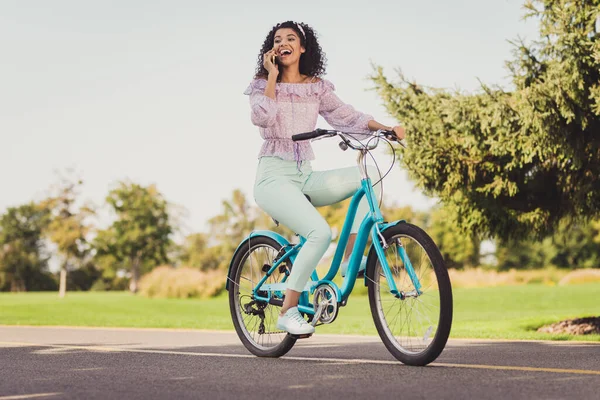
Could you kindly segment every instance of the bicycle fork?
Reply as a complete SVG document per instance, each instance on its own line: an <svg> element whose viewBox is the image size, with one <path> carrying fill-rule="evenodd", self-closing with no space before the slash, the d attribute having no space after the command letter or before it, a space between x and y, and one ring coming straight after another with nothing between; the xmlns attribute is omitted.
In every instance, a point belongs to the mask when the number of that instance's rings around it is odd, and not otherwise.
<svg viewBox="0 0 600 400"><path fill-rule="evenodd" d="M396 249L396 253L402 262L405 270L409 277L415 289L407 292L399 291L397 287L391 270L384 252L390 247L385 241L379 229L378 224L374 225L372 233L372 241L383 272L391 292L396 297L402 300L408 297L417 297L422 294L420 281L416 274L406 251L399 238L392 244Z"/></svg>

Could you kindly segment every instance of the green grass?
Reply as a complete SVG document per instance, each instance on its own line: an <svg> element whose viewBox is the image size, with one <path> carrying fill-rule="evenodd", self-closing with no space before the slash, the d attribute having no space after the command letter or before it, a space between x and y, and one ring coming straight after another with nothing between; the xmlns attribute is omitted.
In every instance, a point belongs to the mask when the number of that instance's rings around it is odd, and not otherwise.
<svg viewBox="0 0 600 400"><path fill-rule="evenodd" d="M227 294L208 300L150 299L123 292L74 292L59 300L56 293L0 294L0 324L11 325L49 325L162 328L233 329L229 313ZM454 289L454 317L451 338L527 339L582 340L600 341L600 335L578 336L541 334L534 331L541 325L569 318L600 315L600 283L553 287L538 285L467 289ZM319 327L317 332L376 335L369 309L368 299L365 295L350 296L347 306L341 309L338 319L332 324Z"/></svg>

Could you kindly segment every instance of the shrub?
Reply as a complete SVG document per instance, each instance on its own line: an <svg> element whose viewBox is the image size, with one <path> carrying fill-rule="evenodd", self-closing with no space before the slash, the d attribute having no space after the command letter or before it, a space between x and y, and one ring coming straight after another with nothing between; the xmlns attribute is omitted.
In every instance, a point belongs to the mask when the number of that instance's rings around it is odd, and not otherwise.
<svg viewBox="0 0 600 400"><path fill-rule="evenodd" d="M581 269L570 272L559 281L559 285L578 284L585 283L600 282L600 269Z"/></svg>
<svg viewBox="0 0 600 400"><path fill-rule="evenodd" d="M555 269L525 270L519 270L511 269L508 271L502 271L488 270L480 268L474 268L472 269L460 270L450 269L449 274L453 287L485 287L514 285L531 284L542 284L553 285L557 284L560 280L568 272Z"/></svg>
<svg viewBox="0 0 600 400"><path fill-rule="evenodd" d="M149 273L144 275L139 282L140 294L148 297L177 298L206 298L216 296L224 290L226 278L225 273L221 271L201 271L197 269L186 267L181 267L175 268L167 266L162 266L154 269Z"/></svg>
<svg viewBox="0 0 600 400"><path fill-rule="evenodd" d="M112 278L104 277L100 277L93 283L89 290L92 291L121 291L128 290L129 284L129 278L125 277L116 277Z"/></svg>
<svg viewBox="0 0 600 400"><path fill-rule="evenodd" d="M90 291L105 291L109 290L109 285L101 278L100 278L95 281L94 282L90 288Z"/></svg>

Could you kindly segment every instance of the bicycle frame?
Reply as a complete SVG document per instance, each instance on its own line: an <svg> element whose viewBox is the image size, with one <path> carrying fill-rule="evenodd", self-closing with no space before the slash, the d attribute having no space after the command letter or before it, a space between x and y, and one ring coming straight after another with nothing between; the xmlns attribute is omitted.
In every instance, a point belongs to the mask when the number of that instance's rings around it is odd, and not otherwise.
<svg viewBox="0 0 600 400"><path fill-rule="evenodd" d="M314 315L315 311L314 306L309 302L308 294L321 284L326 283L330 285L336 290L338 301L345 305L354 287L359 270L363 254L370 236L384 274L392 294L399 298L403 298L403 294L398 291L384 251L387 246L382 240L381 231L391 224L384 224L383 217L373 190L371 180L367 175L362 162L366 152L362 150L357 160L362 175L361 186L352 197L333 259L330 268L323 278L319 279L316 271L312 272L311 279L302 293L298 307L301 312ZM289 274L286 270L286 275L281 283L269 284L264 283L281 264L289 259L292 263L296 255L307 240L300 236L300 242L284 253L271 267L253 289L254 299L271 303L275 303L272 295L275 291L280 297L286 288L285 282ZM341 289L332 282L340 267L350 234L351 228L356 217L358 206L364 196L366 196L370 211L363 220L359 228L346 274ZM420 293L421 286L408 257L403 247L399 247L398 253L411 280L417 292Z"/></svg>

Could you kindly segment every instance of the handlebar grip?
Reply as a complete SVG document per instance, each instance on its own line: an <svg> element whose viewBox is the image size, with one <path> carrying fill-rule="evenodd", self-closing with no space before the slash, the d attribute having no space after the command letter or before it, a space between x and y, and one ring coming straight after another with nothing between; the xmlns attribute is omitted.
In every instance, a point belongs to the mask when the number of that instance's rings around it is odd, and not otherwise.
<svg viewBox="0 0 600 400"><path fill-rule="evenodd" d="M324 131L320 129L316 129L318 130L292 135L292 140L295 141L307 140L315 138L323 135Z"/></svg>
<svg viewBox="0 0 600 400"><path fill-rule="evenodd" d="M395 141L399 141L399 139L396 134L393 130L382 130L382 133L389 138Z"/></svg>

